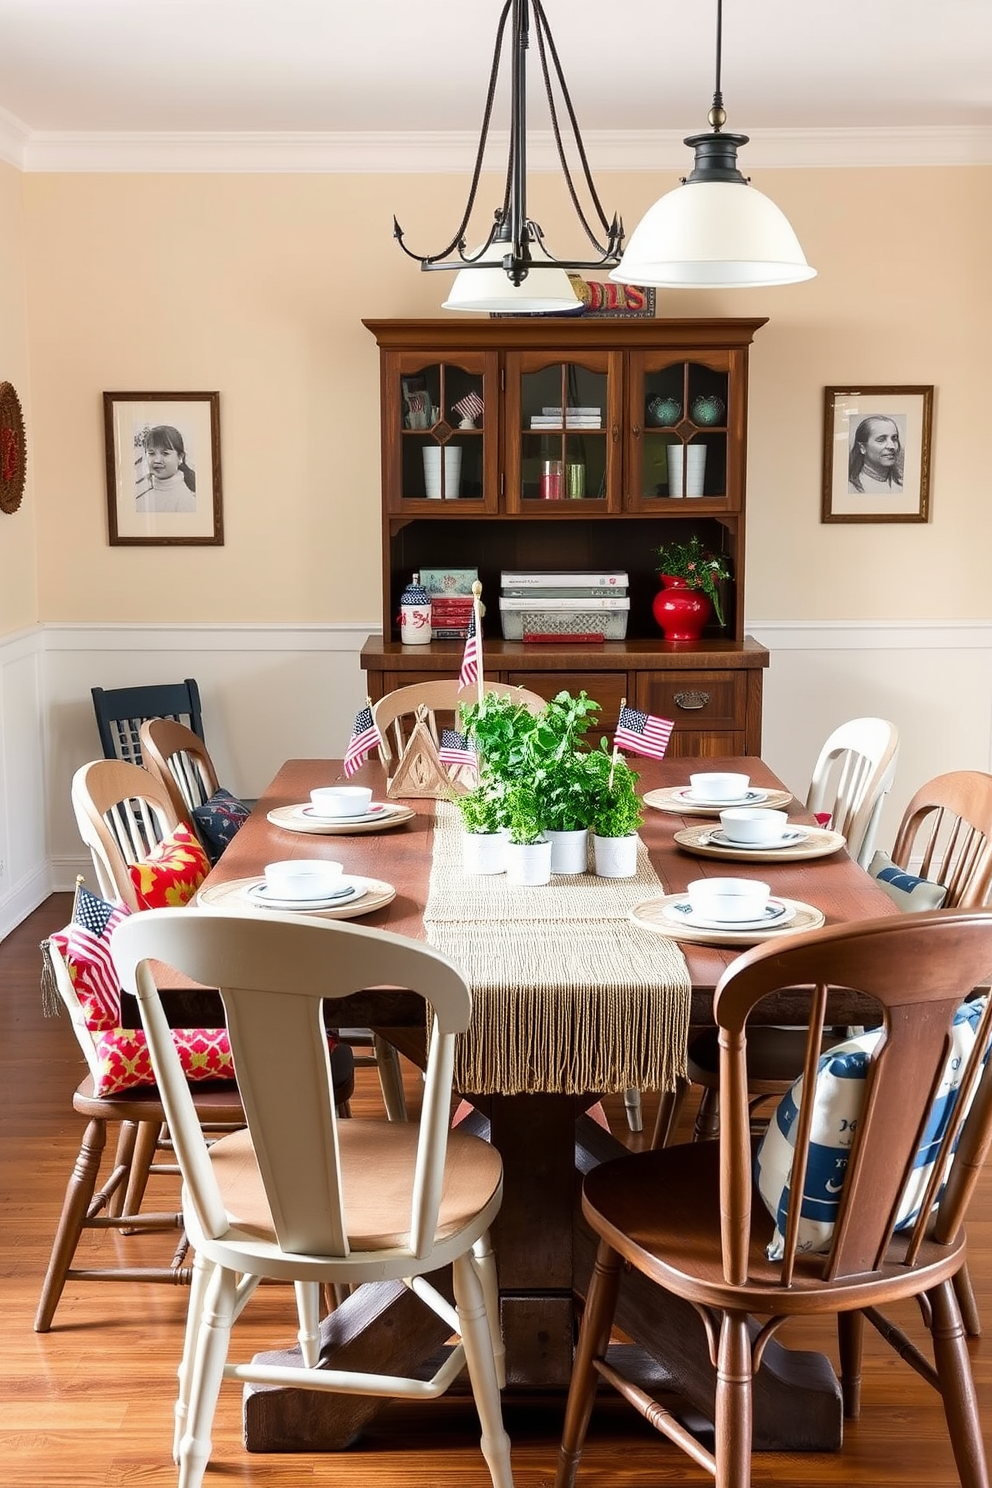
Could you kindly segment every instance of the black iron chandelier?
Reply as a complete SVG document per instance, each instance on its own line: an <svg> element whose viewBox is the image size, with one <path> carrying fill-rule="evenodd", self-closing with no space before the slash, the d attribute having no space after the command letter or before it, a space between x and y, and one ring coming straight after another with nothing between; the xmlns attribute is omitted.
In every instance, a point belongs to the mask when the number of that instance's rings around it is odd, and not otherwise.
<svg viewBox="0 0 992 1488"><path fill-rule="evenodd" d="M401 227L394 217L394 236L405 253L419 263L423 271L459 271L444 308L472 310L547 310L575 308L579 303L566 271L609 269L618 265L623 245L623 224L616 214L608 221L597 193L556 47L541 0L506 0L499 20L480 139L464 214L450 242L436 254L418 255L407 247ZM530 44L532 18L558 159L576 215L596 257L557 259L548 252L541 227L527 215L526 146L526 59ZM476 201L488 137L508 20L511 24L512 63L510 136L504 195L485 243L469 252L465 236ZM565 150L566 135L575 150L589 199L589 209L584 208ZM555 82L568 123L567 131L562 131ZM596 227L590 224L590 215L599 221Z"/></svg>

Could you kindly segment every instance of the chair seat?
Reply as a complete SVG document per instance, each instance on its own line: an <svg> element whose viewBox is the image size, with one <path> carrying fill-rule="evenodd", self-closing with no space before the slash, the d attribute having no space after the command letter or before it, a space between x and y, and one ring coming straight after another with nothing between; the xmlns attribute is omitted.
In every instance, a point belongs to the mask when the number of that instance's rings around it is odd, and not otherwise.
<svg viewBox="0 0 992 1488"><path fill-rule="evenodd" d="M797 1256L792 1287L781 1287L782 1263L768 1260L765 1251L774 1231L774 1222L755 1190L752 1211L752 1241L749 1257L749 1284L731 1288L724 1280L721 1252L719 1204L720 1142L681 1144L604 1163L586 1176L583 1189L583 1212L588 1222L626 1259L637 1251L636 1267L671 1292L707 1306L771 1315L823 1314L826 1307L836 1311L873 1305L884 1290L884 1302L921 1292L921 1276L930 1273L929 1284L934 1286L957 1271L965 1244L963 1232L951 1246L924 1242L917 1269L904 1267L908 1234L894 1235L883 1266L868 1275L824 1282L822 1255Z"/></svg>
<svg viewBox="0 0 992 1488"><path fill-rule="evenodd" d="M420 1128L414 1124L352 1119L337 1126L341 1168L348 1199L346 1213L350 1246L359 1251L389 1250L407 1244L412 1196L412 1181ZM455 1130L448 1137L443 1190L435 1238L439 1243L463 1232L500 1194L502 1163L496 1149L481 1139ZM242 1237L280 1250L249 1133L243 1130L219 1141L211 1147L210 1158L228 1214L234 1222L223 1242L236 1242Z"/></svg>
<svg viewBox="0 0 992 1488"><path fill-rule="evenodd" d="M87 1076L73 1094L73 1106L77 1113L91 1119L135 1122L164 1121L165 1117L159 1092L155 1086L99 1096L94 1093L94 1083L91 1076ZM193 1096L198 1115L204 1122L222 1124L243 1120L241 1099L234 1081L202 1082L194 1088Z"/></svg>

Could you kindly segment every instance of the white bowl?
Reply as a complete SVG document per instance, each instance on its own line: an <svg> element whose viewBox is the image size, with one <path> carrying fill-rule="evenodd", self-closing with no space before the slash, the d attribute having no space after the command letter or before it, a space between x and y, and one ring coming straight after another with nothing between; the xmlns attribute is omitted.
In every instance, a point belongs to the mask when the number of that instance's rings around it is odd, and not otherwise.
<svg viewBox="0 0 992 1488"><path fill-rule="evenodd" d="M361 817L367 814L372 800L372 791L369 787L355 786L333 786L311 790L311 804L316 815L329 818Z"/></svg>
<svg viewBox="0 0 992 1488"><path fill-rule="evenodd" d="M749 879L731 878L710 878L690 882L686 889L693 912L703 919L731 924L737 922L758 920L767 906L770 893L769 885Z"/></svg>
<svg viewBox="0 0 992 1488"><path fill-rule="evenodd" d="M745 774L717 772L690 774L691 795L701 802L733 801L745 796L750 784L749 776Z"/></svg>
<svg viewBox="0 0 992 1488"><path fill-rule="evenodd" d="M333 894L340 888L343 865L339 862L325 860L296 859L267 864L264 871L266 888L274 897L290 900L318 899Z"/></svg>
<svg viewBox="0 0 992 1488"><path fill-rule="evenodd" d="M775 845L781 841L788 827L788 817L787 812L758 807L752 808L728 808L720 812L720 820L724 836L731 842L737 842L748 846Z"/></svg>

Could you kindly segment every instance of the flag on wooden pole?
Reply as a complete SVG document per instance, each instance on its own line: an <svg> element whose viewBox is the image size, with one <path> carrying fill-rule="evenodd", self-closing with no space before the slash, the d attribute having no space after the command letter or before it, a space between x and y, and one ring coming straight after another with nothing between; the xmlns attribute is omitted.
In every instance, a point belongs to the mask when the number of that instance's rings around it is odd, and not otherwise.
<svg viewBox="0 0 992 1488"><path fill-rule="evenodd" d="M479 600L482 586L477 583L473 585L474 601L459 677L459 686L465 689L474 683L478 685L479 700L481 701L483 686L483 674L481 620Z"/></svg>
<svg viewBox="0 0 992 1488"><path fill-rule="evenodd" d="M438 754L440 761L447 765L461 767L466 766L478 771L478 754L465 735L452 729L443 729Z"/></svg>
<svg viewBox="0 0 992 1488"><path fill-rule="evenodd" d="M353 775L360 767L375 748L382 742L380 733L373 719L370 701L358 712L344 758L344 771L347 778Z"/></svg>
<svg viewBox="0 0 992 1488"><path fill-rule="evenodd" d="M614 748L661 760L664 756L674 727L674 722L627 707L622 706L614 739Z"/></svg>

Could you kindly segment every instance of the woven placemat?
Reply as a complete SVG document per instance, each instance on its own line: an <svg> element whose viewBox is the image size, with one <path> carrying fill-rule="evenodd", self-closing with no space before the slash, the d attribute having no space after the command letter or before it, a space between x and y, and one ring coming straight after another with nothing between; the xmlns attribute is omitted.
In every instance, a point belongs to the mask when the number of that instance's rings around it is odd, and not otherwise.
<svg viewBox="0 0 992 1488"><path fill-rule="evenodd" d="M628 917L637 902L664 890L641 843L636 877L622 880L603 879L590 874L555 878L546 886L513 888L502 875L467 877L462 872L462 829L457 809L449 803L437 803L433 860L424 924L427 941L460 965L474 992L471 1029L457 1041L455 1083L461 1091L478 1094L621 1092L626 1089L670 1089L684 1072L691 985L683 953L673 942L639 935Z"/></svg>

